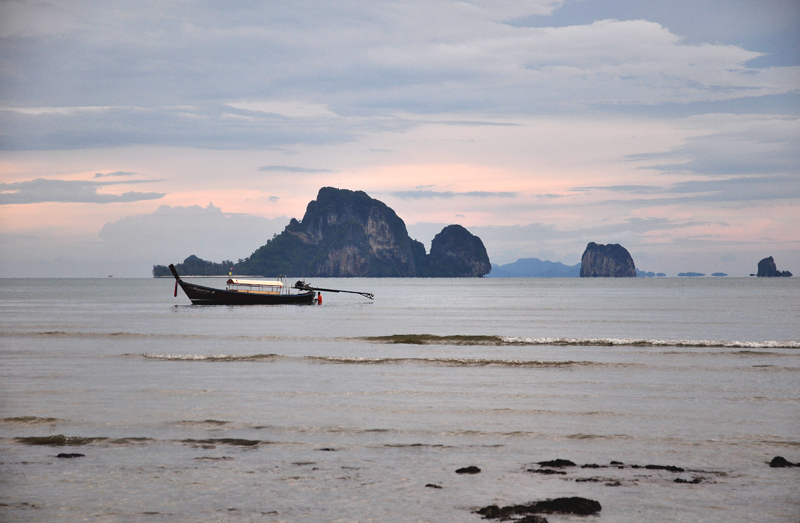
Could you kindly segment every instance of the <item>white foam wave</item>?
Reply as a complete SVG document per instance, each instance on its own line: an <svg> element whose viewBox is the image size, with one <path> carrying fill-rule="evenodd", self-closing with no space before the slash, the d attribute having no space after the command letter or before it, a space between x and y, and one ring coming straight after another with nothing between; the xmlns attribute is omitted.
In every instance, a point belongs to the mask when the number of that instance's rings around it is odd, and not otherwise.
<svg viewBox="0 0 800 523"><path fill-rule="evenodd" d="M738 348L743 349L778 348L800 348L800 342L796 341L732 341L710 340L680 340L658 339L616 338L576 338L554 337L501 337L505 343L517 345L547 345L580 346L621 346L654 347Z"/></svg>
<svg viewBox="0 0 800 523"><path fill-rule="evenodd" d="M143 353L142 357L149 359L172 361L207 361L214 362L225 361L229 362L244 361L256 361L275 360L282 357L276 354L237 355L226 355L222 354L212 355L201 355L189 354L183 355L161 354Z"/></svg>

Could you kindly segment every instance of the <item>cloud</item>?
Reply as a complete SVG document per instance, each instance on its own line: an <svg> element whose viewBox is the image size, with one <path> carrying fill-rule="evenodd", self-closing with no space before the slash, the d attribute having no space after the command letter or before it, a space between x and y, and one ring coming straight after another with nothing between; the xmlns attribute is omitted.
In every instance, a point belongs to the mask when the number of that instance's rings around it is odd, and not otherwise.
<svg viewBox="0 0 800 523"><path fill-rule="evenodd" d="M387 193L393 196L402 199L418 199L441 198L448 199L458 197L490 198L494 197L507 198L514 198L519 194L515 192L499 192L477 191L460 192L446 191L414 190L409 191L394 191Z"/></svg>
<svg viewBox="0 0 800 523"><path fill-rule="evenodd" d="M306 118L333 117L338 116L323 104L317 104L307 103L300 101L268 101L242 102L232 102L225 104L231 107L247 111L267 113L279 115L289 118Z"/></svg>
<svg viewBox="0 0 800 523"><path fill-rule="evenodd" d="M107 203L130 202L158 199L164 197L166 193L158 193L126 192L118 195L97 193L98 190L108 185L138 183L154 181L150 180L115 182L71 181L39 178L29 181L0 184L0 205L11 204L27 204L47 202L92 203L103 204Z"/></svg>
<svg viewBox="0 0 800 523"><path fill-rule="evenodd" d="M663 194L667 190L663 187L657 186L635 185L609 185L605 186L596 186L576 187L570 188L570 191L581 192L589 192L601 190L603 191L629 193L636 194Z"/></svg>
<svg viewBox="0 0 800 523"><path fill-rule="evenodd" d="M218 261L225 259L235 260L248 256L276 233L280 233L289 222L289 218L281 217L271 219L248 214L223 212L220 208L210 203L205 208L197 205L184 207L163 205L150 214L131 216L104 225L99 233L99 237L106 242L110 252L118 252L121 257L142 258L138 245L147 245L146 261L137 269L145 276L153 265L181 261L192 253L207 260Z"/></svg>
<svg viewBox="0 0 800 523"><path fill-rule="evenodd" d="M501 20L529 15L549 15L558 7L564 3L564 0L520 0L513 2L508 2L504 0L466 0L467 3L479 8L495 19Z"/></svg>
<svg viewBox="0 0 800 523"><path fill-rule="evenodd" d="M271 165L269 166L263 166L258 168L257 171L276 172L303 173L326 173L337 172L330 169L323 169L309 168L294 166Z"/></svg>
<svg viewBox="0 0 800 523"><path fill-rule="evenodd" d="M168 6L155 2L137 3L135 8L114 3L87 1L62 4L1 3L0 16L14 21L3 24L4 50L0 65L9 72L4 84L4 110L0 111L0 150L66 149L133 145L186 146L226 149L260 148L275 149L294 144L331 144L355 141L366 133L399 131L422 124L412 115L422 115L455 125L514 125L500 122L502 115L532 115L555 112L581 112L594 107L613 112L621 107L731 100L797 92L798 67L749 67L763 53L738 46L686 41L661 24L649 21L607 19L564 26L527 27L504 24L509 17L552 13L563 1L502 2L489 0L431 2L415 0L403 2L278 3L265 10L259 3L237 2L235 6L208 3Z"/></svg>
<svg viewBox="0 0 800 523"><path fill-rule="evenodd" d="M354 141L359 133L406 128L420 125L415 122L396 120L390 123L378 121L360 121L356 122L288 120L272 115L244 116L239 112L220 103L207 103L197 108L155 107L146 108L118 107L90 113L82 112L71 116L49 113L34 115L11 111L0 111L0 150L82 149L104 147L143 145L199 147L213 149L238 149L253 148L279 150L288 145L303 144L338 144Z"/></svg>
<svg viewBox="0 0 800 523"><path fill-rule="evenodd" d="M794 116L711 114L682 119L679 125L698 135L687 138L683 144L668 151L629 155L626 160L649 163L641 168L681 174L689 173L711 176L749 175L756 174L800 174L800 118Z"/></svg>
<svg viewBox="0 0 800 523"><path fill-rule="evenodd" d="M692 193L695 195L689 199L707 201L739 201L776 200L800 198L800 176L774 175L772 176L750 176L711 180L696 180L676 183L668 191L669 193L680 194Z"/></svg>
<svg viewBox="0 0 800 523"><path fill-rule="evenodd" d="M756 59L764 64L787 64L798 65L800 57L796 29L800 20L800 13L795 0L772 0L756 3L746 0L674 0L670 2L644 2L637 0L619 0L612 2L601 0L583 0L579 2L566 2L548 16L526 16L507 22L512 25L524 27L559 27L581 25L604 19L633 20L647 20L658 23L684 38L691 44L714 42L740 45L746 48L753 46L768 54L768 60Z"/></svg>
<svg viewBox="0 0 800 523"><path fill-rule="evenodd" d="M132 216L106 223L101 230L82 235L55 233L49 228L37 229L25 234L0 234L0 274L4 277L28 276L39 277L105 277L111 274L117 277L150 277L153 265L180 262L193 253L204 259L219 262L226 259L235 261L249 255L287 225L290 218L282 217L271 219L253 215L225 212L220 208L210 204L205 207L197 206L161 206L152 213ZM164 294L171 296L172 288L170 282L165 282Z"/></svg>
<svg viewBox="0 0 800 523"><path fill-rule="evenodd" d="M101 173L99 172L94 175L94 178L113 177L124 177L136 175L137 173L133 172L119 171L108 173Z"/></svg>
<svg viewBox="0 0 800 523"><path fill-rule="evenodd" d="M645 204L650 206L671 205L678 203L703 202L741 202L765 200L773 201L800 198L800 180L797 175L766 175L762 176L742 176L726 178L689 180L661 186L619 185L576 187L570 190L580 192L593 192L604 191L642 196L657 196L643 200L631 200L605 201L604 204L619 205L637 205Z"/></svg>

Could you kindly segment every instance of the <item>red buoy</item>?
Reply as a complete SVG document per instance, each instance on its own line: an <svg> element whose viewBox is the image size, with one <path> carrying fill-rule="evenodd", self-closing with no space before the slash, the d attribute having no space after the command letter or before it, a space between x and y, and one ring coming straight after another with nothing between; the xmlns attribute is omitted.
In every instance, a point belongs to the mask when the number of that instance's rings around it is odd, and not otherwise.
<svg viewBox="0 0 800 523"><path fill-rule="evenodd" d="M322 303L322 298L321 293L318 293L317 298L317 302L320 306Z"/></svg>

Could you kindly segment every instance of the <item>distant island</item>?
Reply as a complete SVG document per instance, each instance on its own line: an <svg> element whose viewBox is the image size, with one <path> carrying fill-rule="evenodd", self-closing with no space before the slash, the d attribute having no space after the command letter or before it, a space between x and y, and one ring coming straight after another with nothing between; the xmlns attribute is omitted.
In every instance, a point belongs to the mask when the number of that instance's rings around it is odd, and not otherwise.
<svg viewBox="0 0 800 523"><path fill-rule="evenodd" d="M636 270L632 257L626 249L618 244L610 244L606 245L590 242L587 246L582 256L580 271L580 277L636 277Z"/></svg>
<svg viewBox="0 0 800 523"><path fill-rule="evenodd" d="M660 272L656 273L649 271L641 271L638 269L636 269L636 277L648 277L646 278L655 277L665 277L667 273Z"/></svg>
<svg viewBox="0 0 800 523"><path fill-rule="evenodd" d="M206 261L192 255L175 267L182 275L225 275L232 274L307 277L481 277L491 271L491 263L481 240L460 225L449 225L434 237L429 254L421 242L410 238L403 220L388 206L360 191L323 187L319 191L316 199L309 203L302 221L292 219L281 234L275 236L253 252L250 256L235 263L228 261L217 263ZM153 277L171 276L166 265L154 265Z"/></svg>
<svg viewBox="0 0 800 523"><path fill-rule="evenodd" d="M692 272L682 272L677 274L680 277L702 277L706 275L704 273Z"/></svg>
<svg viewBox="0 0 800 523"><path fill-rule="evenodd" d="M757 276L760 277L791 277L792 273L788 271L779 271L772 256L759 260Z"/></svg>

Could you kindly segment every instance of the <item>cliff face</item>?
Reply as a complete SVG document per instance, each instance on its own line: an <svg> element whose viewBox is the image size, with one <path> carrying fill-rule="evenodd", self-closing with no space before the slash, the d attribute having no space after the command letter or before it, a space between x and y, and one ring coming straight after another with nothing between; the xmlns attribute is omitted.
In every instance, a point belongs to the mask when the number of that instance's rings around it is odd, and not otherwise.
<svg viewBox="0 0 800 523"><path fill-rule="evenodd" d="M325 187L319 190L317 199L309 203L302 221L292 220L283 232L258 249L246 260L237 265L236 272L250 274L332 277L348 277L481 276L490 270L488 257L481 241L460 226L448 226L434 240L430 256L426 254L424 245L408 236L405 224L392 209L363 192Z"/></svg>
<svg viewBox="0 0 800 523"><path fill-rule="evenodd" d="M350 191L325 187L320 190L316 199L308 204L301 226L288 231L305 242L320 247L319 254L315 258L309 273L321 276L414 276L416 272L411 243L404 223L393 210L381 202L371 198L362 191Z"/></svg>
<svg viewBox="0 0 800 523"><path fill-rule="evenodd" d="M618 244L599 245L591 241L587 246L583 254L581 262L580 277L636 277L635 266L631 256L625 248Z"/></svg>
<svg viewBox="0 0 800 523"><path fill-rule="evenodd" d="M788 271L778 271L776 265L772 256L761 260L758 264L758 268L757 277L791 277L792 273Z"/></svg>

